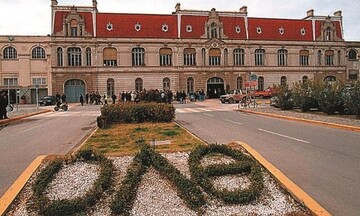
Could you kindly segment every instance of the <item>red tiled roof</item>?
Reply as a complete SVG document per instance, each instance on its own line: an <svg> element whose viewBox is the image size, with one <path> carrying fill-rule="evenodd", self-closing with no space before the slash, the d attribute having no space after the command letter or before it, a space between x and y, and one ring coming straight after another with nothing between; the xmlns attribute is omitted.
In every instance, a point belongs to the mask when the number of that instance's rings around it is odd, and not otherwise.
<svg viewBox="0 0 360 216"><path fill-rule="evenodd" d="M56 11L55 14L54 33L55 33L59 32L63 30L63 19L65 19L70 12L68 11ZM85 23L85 30L92 35L93 35L93 23L92 14L88 12L78 12L79 15L84 19Z"/></svg>
<svg viewBox="0 0 360 216"><path fill-rule="evenodd" d="M128 14L106 13L97 13L97 25L96 29L98 37L115 37L124 38L128 37L133 38L177 38L177 17L174 15L156 15L134 14ZM113 26L113 30L109 31L107 28L107 23L111 23ZM139 31L135 30L135 26L137 23L141 25L141 29ZM168 27L168 31L163 31L162 27L165 23Z"/></svg>
<svg viewBox="0 0 360 216"><path fill-rule="evenodd" d="M186 15L182 15L181 18L181 38L194 38L198 39L199 38L203 35L205 34L205 24L208 20L209 19L208 16L196 16ZM189 24L192 28L192 30L191 32L187 32L186 30L186 26L188 26Z"/></svg>
<svg viewBox="0 0 360 216"><path fill-rule="evenodd" d="M246 34L245 21L243 17L220 17L220 22L224 23L223 24L224 34L230 39L240 39L245 40L246 38ZM240 27L240 31L238 34L236 31L236 27L238 26Z"/></svg>
<svg viewBox="0 0 360 216"><path fill-rule="evenodd" d="M315 36L316 38L320 36L321 36L321 28L323 24L326 21L318 20L316 21L315 22L315 28L316 26ZM341 39L343 39L342 34L340 23L340 21L332 21L332 22L335 26L336 32L336 36Z"/></svg>
<svg viewBox="0 0 360 216"><path fill-rule="evenodd" d="M248 22L249 40L274 40L278 41L282 40L287 41L312 41L312 22L308 20L300 20L280 19L258 18L248 18ZM300 32L303 27L305 29L305 33L303 36ZM279 29L284 28L284 33L280 35ZM258 27L261 28L261 33L256 32Z"/></svg>

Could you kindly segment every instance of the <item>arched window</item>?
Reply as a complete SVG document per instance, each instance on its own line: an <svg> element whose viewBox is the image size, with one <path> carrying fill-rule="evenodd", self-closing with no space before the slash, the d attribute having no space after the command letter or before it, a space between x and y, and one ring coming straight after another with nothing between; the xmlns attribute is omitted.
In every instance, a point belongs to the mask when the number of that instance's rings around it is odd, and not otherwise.
<svg viewBox="0 0 360 216"><path fill-rule="evenodd" d="M194 92L194 79L191 77L190 76L187 80L187 93Z"/></svg>
<svg viewBox="0 0 360 216"><path fill-rule="evenodd" d="M356 60L357 58L357 52L353 49L351 49L348 54L348 59L351 60Z"/></svg>
<svg viewBox="0 0 360 216"><path fill-rule="evenodd" d="M265 50L263 49L256 49L255 52L255 65L257 66L261 66L265 65Z"/></svg>
<svg viewBox="0 0 360 216"><path fill-rule="evenodd" d="M172 49L168 48L162 48L159 50L160 62L160 66L171 66L172 64Z"/></svg>
<svg viewBox="0 0 360 216"><path fill-rule="evenodd" d="M6 47L3 52L3 58L6 59L17 59L17 52L15 48L13 47Z"/></svg>
<svg viewBox="0 0 360 216"><path fill-rule="evenodd" d="M337 57L338 61L337 59L337 65L340 66L341 64L341 52L339 49L337 52Z"/></svg>
<svg viewBox="0 0 360 216"><path fill-rule="evenodd" d="M57 66L63 66L63 49L60 47L58 47L57 50Z"/></svg>
<svg viewBox="0 0 360 216"><path fill-rule="evenodd" d="M170 90L170 79L167 77L163 79L163 90L165 91Z"/></svg>
<svg viewBox="0 0 360 216"><path fill-rule="evenodd" d="M78 23L77 20L74 19L70 21L70 35L74 37L78 35L77 32L78 27Z"/></svg>
<svg viewBox="0 0 360 216"><path fill-rule="evenodd" d="M192 66L196 65L196 50L192 48L185 48L183 52L184 52L184 65L188 66Z"/></svg>
<svg viewBox="0 0 360 216"><path fill-rule="evenodd" d="M308 76L303 76L302 78L302 82L305 83L308 81Z"/></svg>
<svg viewBox="0 0 360 216"><path fill-rule="evenodd" d="M132 49L132 65L135 66L145 66L145 49L141 47L137 47Z"/></svg>
<svg viewBox="0 0 360 216"><path fill-rule="evenodd" d="M239 76L238 78L237 76L237 89L243 89L243 78Z"/></svg>
<svg viewBox="0 0 360 216"><path fill-rule="evenodd" d="M115 92L115 82L113 78L109 78L108 80L107 78L107 95L112 96Z"/></svg>
<svg viewBox="0 0 360 216"><path fill-rule="evenodd" d="M318 65L322 65L321 62L322 57L322 53L321 50L318 50L317 57Z"/></svg>
<svg viewBox="0 0 360 216"><path fill-rule="evenodd" d="M91 53L91 49L92 48L88 47L86 49L86 64L87 66L91 66L91 57L92 57Z"/></svg>
<svg viewBox="0 0 360 216"><path fill-rule="evenodd" d="M331 41L332 39L332 31L330 27L327 27L325 31L325 40L327 41Z"/></svg>
<svg viewBox="0 0 360 216"><path fill-rule="evenodd" d="M236 48L238 49L234 49L233 53L234 61L234 65L244 65L245 59L244 60L245 54L245 53L244 49Z"/></svg>
<svg viewBox="0 0 360 216"><path fill-rule="evenodd" d="M38 47L33 48L32 51L32 58L35 59L45 59L45 50L41 47L38 46Z"/></svg>
<svg viewBox="0 0 360 216"><path fill-rule="evenodd" d="M116 48L108 47L106 48L104 48L103 53L103 62L104 66L117 66L117 52Z"/></svg>
<svg viewBox="0 0 360 216"><path fill-rule="evenodd" d="M213 48L209 50L209 65L220 65L221 57L221 53L220 49L214 48Z"/></svg>
<svg viewBox="0 0 360 216"><path fill-rule="evenodd" d="M68 66L81 66L82 64L82 60L81 49L78 47L71 47L67 49L68 57Z"/></svg>
<svg viewBox="0 0 360 216"><path fill-rule="evenodd" d="M282 76L280 80L280 85L282 86L286 86L287 84L287 80L286 76Z"/></svg>
<svg viewBox="0 0 360 216"><path fill-rule="evenodd" d="M278 64L279 66L283 66L287 65L287 50L283 49L280 49L280 51L279 49L277 53L278 57Z"/></svg>
<svg viewBox="0 0 360 216"><path fill-rule="evenodd" d="M217 25L214 21L212 24L211 22L210 31L210 37L211 39L216 38L218 37L217 26Z"/></svg>
<svg viewBox="0 0 360 216"><path fill-rule="evenodd" d="M263 76L259 76L258 79L258 91L263 91L264 89L264 77Z"/></svg>
<svg viewBox="0 0 360 216"><path fill-rule="evenodd" d="M205 48L202 48L202 52L201 50L202 54L202 63L204 67L206 64L206 52Z"/></svg>
<svg viewBox="0 0 360 216"><path fill-rule="evenodd" d="M334 65L334 51L332 50L326 50L325 53L325 65L329 66Z"/></svg>
<svg viewBox="0 0 360 216"><path fill-rule="evenodd" d="M309 64L309 51L307 50L300 50L299 55L299 61L301 66L308 66Z"/></svg>
<svg viewBox="0 0 360 216"><path fill-rule="evenodd" d="M141 91L143 90L143 80L140 78L136 78L135 83L135 90L140 92Z"/></svg>
<svg viewBox="0 0 360 216"><path fill-rule="evenodd" d="M227 66L228 64L228 50L226 47L224 50L224 65Z"/></svg>

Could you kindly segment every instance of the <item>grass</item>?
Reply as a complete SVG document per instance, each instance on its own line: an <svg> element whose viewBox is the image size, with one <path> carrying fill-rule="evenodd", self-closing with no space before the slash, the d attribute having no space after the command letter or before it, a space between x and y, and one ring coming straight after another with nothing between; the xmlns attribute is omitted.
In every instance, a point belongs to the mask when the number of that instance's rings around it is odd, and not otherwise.
<svg viewBox="0 0 360 216"><path fill-rule="evenodd" d="M161 145L156 145L156 150L163 152L192 151L197 145L204 145L204 143L190 134L185 130L172 122L170 123L152 123L130 124L118 124L106 129L98 129L85 143L80 149L90 148L105 154L114 156L131 155L139 151L140 147L137 143L143 140L150 145L154 140L159 141L171 140L171 144Z"/></svg>

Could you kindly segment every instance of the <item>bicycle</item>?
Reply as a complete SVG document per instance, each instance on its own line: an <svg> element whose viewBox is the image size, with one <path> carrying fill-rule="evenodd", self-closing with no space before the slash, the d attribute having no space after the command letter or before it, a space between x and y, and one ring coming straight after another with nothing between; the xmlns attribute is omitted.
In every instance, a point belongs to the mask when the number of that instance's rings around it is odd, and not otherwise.
<svg viewBox="0 0 360 216"><path fill-rule="evenodd" d="M244 96L240 102L239 101L238 109L241 108L256 108L258 107L258 103L253 99L249 96L245 96L245 98Z"/></svg>

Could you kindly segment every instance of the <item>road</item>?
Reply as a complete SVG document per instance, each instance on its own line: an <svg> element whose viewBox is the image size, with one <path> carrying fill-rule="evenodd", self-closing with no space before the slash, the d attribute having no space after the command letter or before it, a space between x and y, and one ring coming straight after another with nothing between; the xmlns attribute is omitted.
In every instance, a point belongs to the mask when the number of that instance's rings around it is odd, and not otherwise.
<svg viewBox="0 0 360 216"><path fill-rule="evenodd" d="M197 136L209 143L227 143L233 141L242 141L247 143L261 154L279 169L333 215L341 215L354 216L360 214L360 167L360 133L290 121L231 111L237 107L233 104L221 104L217 102L212 104L206 103L195 103L183 105L177 105L176 120L182 125Z"/></svg>
<svg viewBox="0 0 360 216"><path fill-rule="evenodd" d="M36 157L41 155L58 154L63 155L69 152L81 142L87 134L91 132L96 124L96 117L100 115L99 106L71 106L68 112L63 111L53 112L42 114L27 118L20 122L12 124L0 129L0 198L16 179L24 170Z"/></svg>

